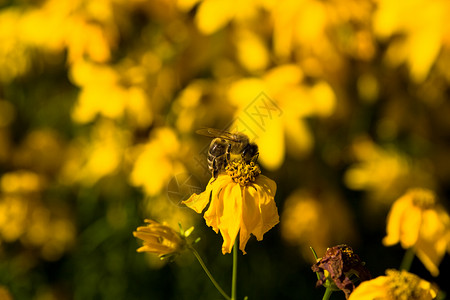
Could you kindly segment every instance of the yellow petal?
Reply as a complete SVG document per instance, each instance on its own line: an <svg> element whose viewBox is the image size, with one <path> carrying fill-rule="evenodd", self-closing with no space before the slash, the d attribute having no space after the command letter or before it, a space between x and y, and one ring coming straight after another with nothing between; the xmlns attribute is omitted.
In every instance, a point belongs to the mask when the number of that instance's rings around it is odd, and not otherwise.
<svg viewBox="0 0 450 300"><path fill-rule="evenodd" d="M416 242L419 236L420 229L422 221L422 210L414 206L411 206L403 215L401 221L401 225L400 240L402 247L406 249L413 246Z"/></svg>
<svg viewBox="0 0 450 300"><path fill-rule="evenodd" d="M262 240L262 235L279 223L279 217L277 208L275 203L274 198L276 191L276 183L272 180L260 174L256 182L258 187L257 189L260 195L259 198L259 210L261 214L262 221L262 225L261 232L252 232L256 236L258 240Z"/></svg>
<svg viewBox="0 0 450 300"><path fill-rule="evenodd" d="M212 227L215 232L218 233L219 229L220 222L220 218L223 213L223 201L220 197L222 191L227 185L235 183L227 176L219 176L214 180L212 179L210 184L212 189L211 200L210 205L208 209L205 213L204 216L207 226Z"/></svg>
<svg viewBox="0 0 450 300"><path fill-rule="evenodd" d="M439 276L439 271L438 267L446 252L447 242L445 234L446 229L445 224L442 223L438 213L435 209L430 209L423 212L423 221L420 235L415 246L416 252L417 255L424 265L434 277Z"/></svg>
<svg viewBox="0 0 450 300"><path fill-rule="evenodd" d="M432 244L423 244L419 241L419 248L416 249L416 254L417 256L432 276L437 277L439 274L439 269L438 267L441 261L442 261L443 255L438 254L436 250L433 246Z"/></svg>
<svg viewBox="0 0 450 300"><path fill-rule="evenodd" d="M299 118L295 114L291 113L286 113L285 118L285 126L284 126L286 137L287 145L287 149L290 155L300 159L310 152L313 146L314 142L313 138L307 124L305 120Z"/></svg>
<svg viewBox="0 0 450 300"><path fill-rule="evenodd" d="M266 68L269 61L269 57L264 41L257 35L254 32L246 30L240 30L236 35L237 50L238 58L241 64L247 69L251 71L257 71L262 70Z"/></svg>
<svg viewBox="0 0 450 300"><path fill-rule="evenodd" d="M399 242L400 240L401 221L406 208L411 205L410 198L402 197L397 200L393 204L387 218L387 236L383 240L383 244L386 246L390 246L395 244Z"/></svg>
<svg viewBox="0 0 450 300"><path fill-rule="evenodd" d="M238 184L229 184L223 191L220 198L222 199L223 205L223 213L220 219L220 223L219 227L224 241L222 246L222 250L223 254L232 252L231 251L238 233L241 226L241 217L243 208L242 203L242 195L241 186Z"/></svg>
<svg viewBox="0 0 450 300"><path fill-rule="evenodd" d="M364 300L385 299L390 299L386 288L388 276L380 276L376 278L368 281L362 282L350 295L349 300Z"/></svg>
<svg viewBox="0 0 450 300"><path fill-rule="evenodd" d="M133 232L134 237L138 238L144 241L145 242L157 242L157 237L141 230L141 231L137 231ZM137 229L139 230L139 228Z"/></svg>
<svg viewBox="0 0 450 300"><path fill-rule="evenodd" d="M242 218L240 236L240 248L245 255L245 247L247 242L250 237L250 234L254 234L259 241L263 239L264 234L279 222L278 211L274 200L274 196L276 191L276 185L274 181L260 174L254 184L244 189L242 205Z"/></svg>
<svg viewBox="0 0 450 300"><path fill-rule="evenodd" d="M256 232L260 233L262 225L261 215L258 206L259 201L258 196L259 196L255 187L250 186L245 188L243 193L242 208L242 216L240 234L240 250L246 255L245 247L250 237L250 234Z"/></svg>
<svg viewBox="0 0 450 300"><path fill-rule="evenodd" d="M137 252L141 253L142 252L147 252L154 253L160 255L164 255L169 253L173 253L175 250L174 248L166 246L159 244L143 244L145 245L137 249Z"/></svg>
<svg viewBox="0 0 450 300"><path fill-rule="evenodd" d="M258 140L259 149L260 155L260 161L262 165L266 168L271 170L275 170L279 168L284 160L285 144L284 129L284 125L281 118L275 116L266 122L264 129L264 133Z"/></svg>
<svg viewBox="0 0 450 300"><path fill-rule="evenodd" d="M230 21L234 14L233 10L234 6L233 1L223 0L205 0L199 7L196 17L196 22L198 27L200 31L206 34L211 34L223 27Z"/></svg>
<svg viewBox="0 0 450 300"><path fill-rule="evenodd" d="M210 183L208 183L208 184L205 191L199 194L194 193L194 194L189 197L190 198L182 202L184 204L198 213L201 213L205 207L206 207L209 202L212 187Z"/></svg>

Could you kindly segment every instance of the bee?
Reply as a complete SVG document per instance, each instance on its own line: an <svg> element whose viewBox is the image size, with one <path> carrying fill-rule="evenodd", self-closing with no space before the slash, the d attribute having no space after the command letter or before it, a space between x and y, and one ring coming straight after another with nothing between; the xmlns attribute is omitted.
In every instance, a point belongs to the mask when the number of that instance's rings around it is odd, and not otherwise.
<svg viewBox="0 0 450 300"><path fill-rule="evenodd" d="M254 143L250 143L248 136L240 132L231 133L231 132L210 128L204 128L196 131L198 134L214 138L211 142L208 153L207 161L208 163L208 169L210 170L212 177L216 178L220 173L224 171L231 159L237 157L241 158L244 162L248 163L257 161L259 154L258 146Z"/></svg>

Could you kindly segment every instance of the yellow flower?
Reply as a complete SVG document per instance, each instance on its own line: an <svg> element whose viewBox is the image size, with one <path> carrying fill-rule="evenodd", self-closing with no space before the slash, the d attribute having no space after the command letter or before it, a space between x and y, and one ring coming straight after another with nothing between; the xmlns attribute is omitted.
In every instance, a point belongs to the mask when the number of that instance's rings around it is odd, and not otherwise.
<svg viewBox="0 0 450 300"><path fill-rule="evenodd" d="M195 193L187 200L182 202L200 214L210 201L209 207L204 214L204 217L207 225L213 228L216 233L220 232L223 238L222 253L230 253L239 232L239 249L245 254L245 247L249 239L251 234L255 235L258 241L262 240L264 234L279 222L279 217L277 208L274 199L276 191L276 183L272 180L260 174L259 167L253 163L245 164L240 161L233 161L226 167L226 173L219 175L216 179L212 178L209 182L204 192L197 195Z"/></svg>
<svg viewBox="0 0 450 300"><path fill-rule="evenodd" d="M11 294L9 290L6 286L1 285L0 288L0 299L7 300L11 300L13 299Z"/></svg>
<svg viewBox="0 0 450 300"><path fill-rule="evenodd" d="M80 182L86 185L92 185L102 178L116 172L122 163L124 149L130 144L130 137L126 130L119 129L119 126L112 121L105 118L97 121L92 130L89 138L82 136L74 140L71 145L68 152L69 153L62 170L62 179L68 183Z"/></svg>
<svg viewBox="0 0 450 300"><path fill-rule="evenodd" d="M139 252L148 252L158 254L160 258L165 258L165 257L179 254L186 246L186 242L183 236L170 227L156 222L155 221L146 219L145 222L148 226L142 226L137 228L137 231L132 232L134 236L144 241L144 245L136 250Z"/></svg>
<svg viewBox="0 0 450 300"><path fill-rule="evenodd" d="M450 6L448 1L427 1L423 0L411 1L389 1L383 0L378 2L377 8L373 17L373 27L375 35L382 40L386 40L395 35L401 32L403 36L401 41L393 42L389 43L384 60L390 65L395 66L406 63L409 68L412 79L418 83L423 82L427 77L443 46L449 34L449 27L445 25L450 15Z"/></svg>
<svg viewBox="0 0 450 300"><path fill-rule="evenodd" d="M172 128L166 127L163 127L152 130L149 142L145 144L135 146L132 154L134 162L133 168L130 175L130 180L132 185L142 187L147 195L151 196L155 196L159 195L175 175L182 174L186 172L185 168L180 159L182 148L176 133ZM153 171L158 169L158 172Z"/></svg>
<svg viewBox="0 0 450 300"><path fill-rule="evenodd" d="M405 271L387 270L386 273L387 276L380 276L371 280L363 282L351 293L349 300L372 300L376 299L395 300L423 300L434 299L437 294L437 289L428 282L411 273Z"/></svg>
<svg viewBox="0 0 450 300"><path fill-rule="evenodd" d="M387 228L387 235L383 240L384 246L390 246L400 242L403 248L407 249L412 247L418 257L433 276L438 276L439 272L438 267L447 249L450 239L450 218L446 211L438 204L436 203L435 194L429 190L416 188L411 190L395 201L388 215Z"/></svg>

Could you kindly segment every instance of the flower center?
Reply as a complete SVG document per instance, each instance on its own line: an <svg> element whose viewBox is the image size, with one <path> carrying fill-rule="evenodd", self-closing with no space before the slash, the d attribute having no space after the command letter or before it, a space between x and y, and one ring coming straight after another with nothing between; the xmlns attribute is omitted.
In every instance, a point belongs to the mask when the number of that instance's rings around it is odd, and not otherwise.
<svg viewBox="0 0 450 300"><path fill-rule="evenodd" d="M235 160L229 162L225 169L226 173L231 177L234 182L238 183L242 186L246 186L255 181L257 176L261 173L259 166L253 162L247 163L242 160Z"/></svg>
<svg viewBox="0 0 450 300"><path fill-rule="evenodd" d="M415 275L404 271L388 270L387 269L386 273L390 280L388 281L389 293L392 295L393 299L400 300L414 300L423 299L426 292L420 285L421 279Z"/></svg>
<svg viewBox="0 0 450 300"><path fill-rule="evenodd" d="M413 204L420 208L424 209L428 209L434 206L435 202L435 196L433 192L429 190L423 189L414 189L410 191L412 198L412 200Z"/></svg>

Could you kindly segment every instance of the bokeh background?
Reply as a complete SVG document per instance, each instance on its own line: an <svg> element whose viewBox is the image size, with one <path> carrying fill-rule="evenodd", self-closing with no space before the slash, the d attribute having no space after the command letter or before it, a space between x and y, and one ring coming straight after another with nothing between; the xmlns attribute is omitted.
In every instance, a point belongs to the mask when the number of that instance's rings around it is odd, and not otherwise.
<svg viewBox="0 0 450 300"><path fill-rule="evenodd" d="M444 207L449 208L450 190L450 2L443 0L326 0L255 0L237 1L215 0L14 0L0 0L0 299L221 299L190 252L182 254L173 263L161 262L157 257L135 252L141 244L131 234L147 217L173 226L196 227L193 236L203 239L196 247L224 289L230 290L232 255L221 255L222 238L205 225L202 217L179 203L192 193L201 191L210 178L205 161L210 139L196 135L195 130L205 127L243 131L260 146L260 163L264 174L278 183L276 199L281 221L258 242L252 237L247 246L247 256L239 255L238 296L253 299L322 299L324 288L315 288L316 275L309 270L314 259L308 247L313 246L320 257L328 247L347 242L363 258L374 277L384 274L385 268L398 268L404 253L400 246L382 247L387 214L392 202L412 186L434 189ZM432 277L417 258L410 271L435 283L449 294L450 258L446 253L439 278ZM343 299L343 293L334 293L332 299Z"/></svg>

